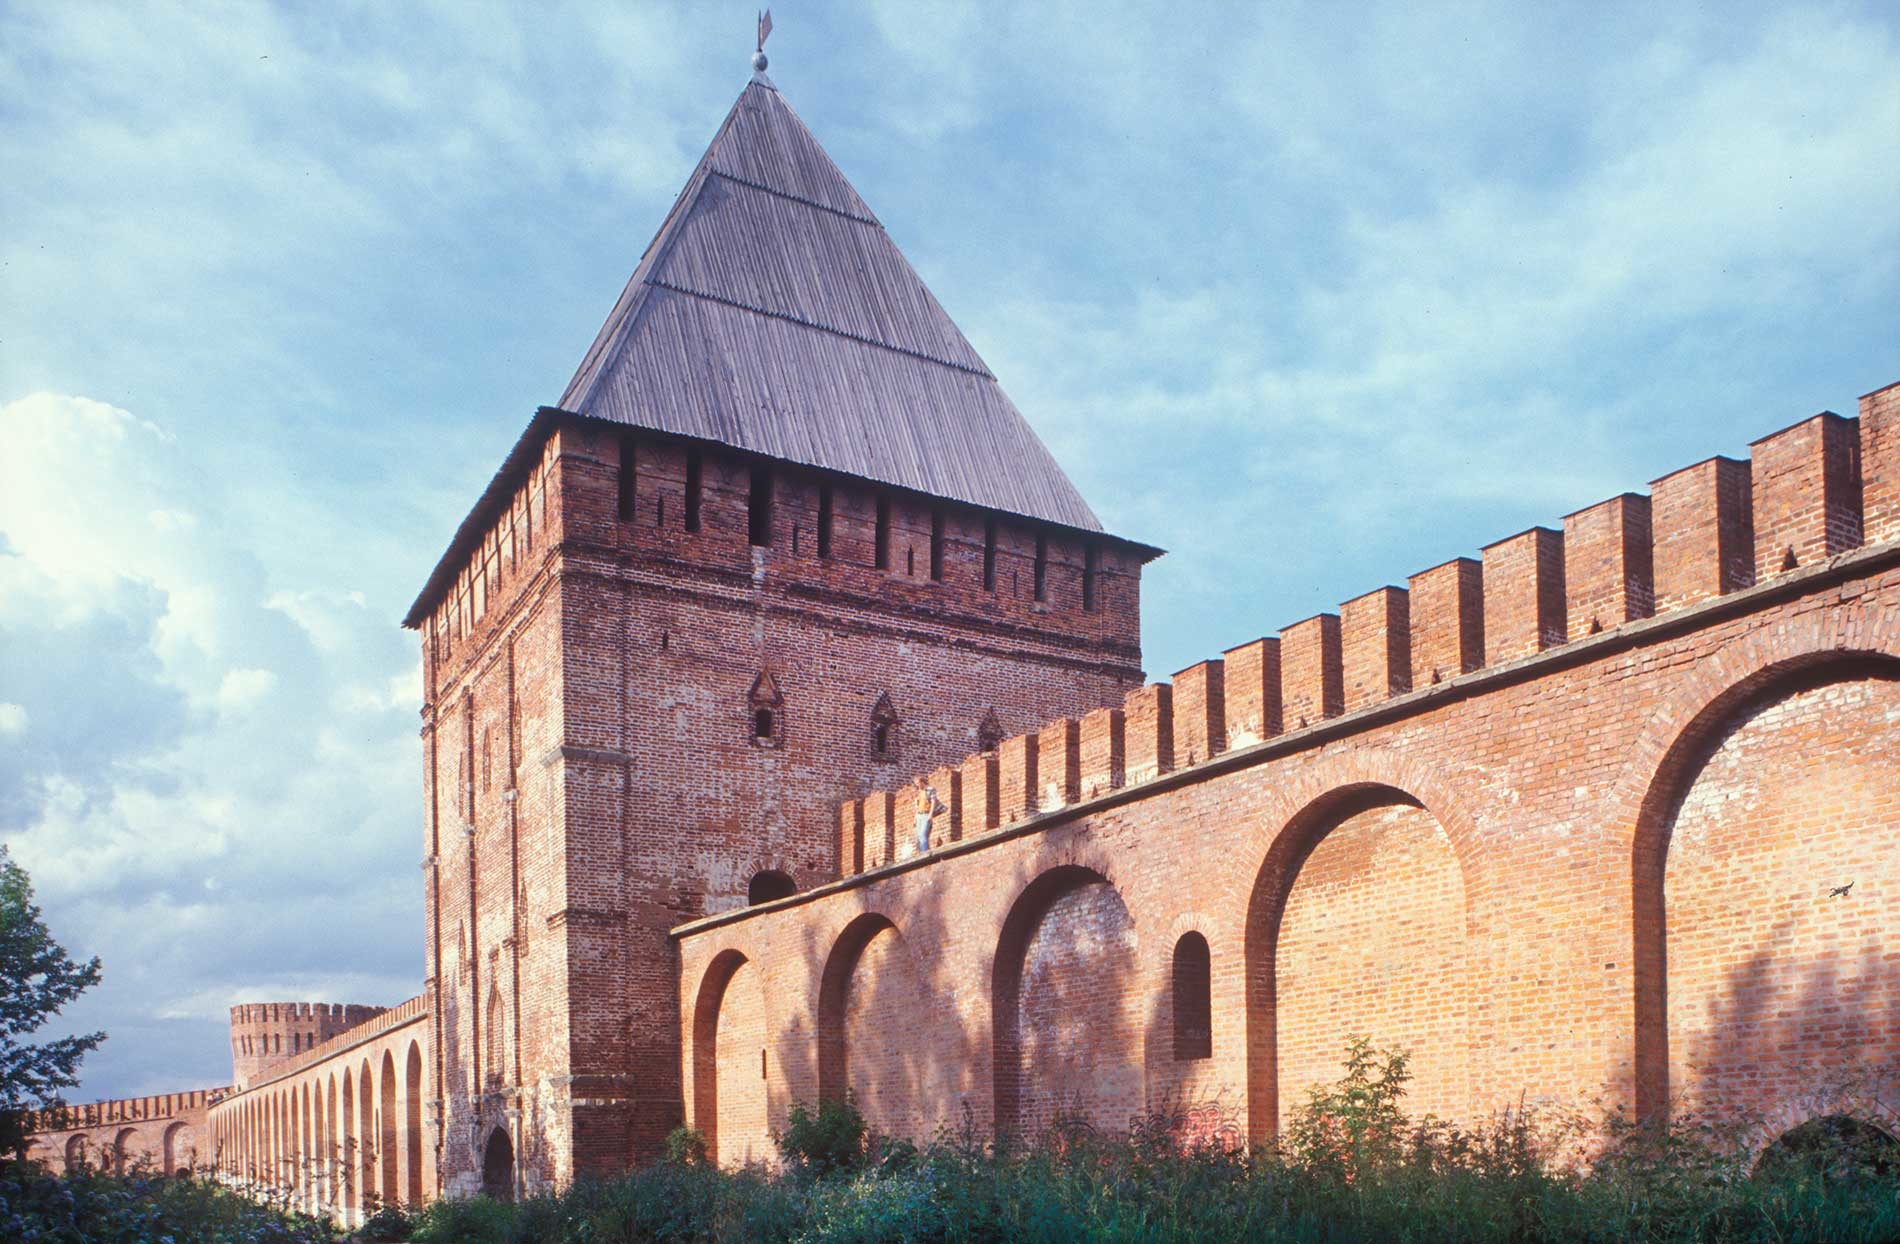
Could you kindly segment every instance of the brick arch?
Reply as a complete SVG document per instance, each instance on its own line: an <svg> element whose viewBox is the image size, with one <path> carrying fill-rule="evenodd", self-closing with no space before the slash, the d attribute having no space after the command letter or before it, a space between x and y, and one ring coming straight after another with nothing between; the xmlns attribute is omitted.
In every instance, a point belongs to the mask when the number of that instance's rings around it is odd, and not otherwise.
<svg viewBox="0 0 1900 1244"><path fill-rule="evenodd" d="M338 1173L339 1167L339 1138L343 1133L341 1120L338 1114L338 1086L335 1074L331 1072L325 1079L325 1126L320 1157L325 1183L327 1204L334 1206L339 1203Z"/></svg>
<svg viewBox="0 0 1900 1244"><path fill-rule="evenodd" d="M836 938L825 962L820 981L818 1015L818 1043L819 1097L823 1100L842 1100L848 1085L845 1011L851 980L866 947L881 933L897 931L894 923L881 913L865 912L852 919Z"/></svg>
<svg viewBox="0 0 1900 1244"><path fill-rule="evenodd" d="M720 1034L722 1020L730 1020L729 1007L735 982L741 979L741 972L757 973L760 969L745 953L729 947L715 955L703 972L695 1000L693 1020L693 1065L694 1125L700 1130L715 1160L730 1163L736 1159L738 1143L762 1139L765 1120L758 1119L760 1136L726 1137L726 1152L722 1154L721 1104L729 1115L743 1095L735 1096L739 1076L744 1075L751 1065L721 1067ZM758 1021L764 1026L762 991L755 979L751 988L760 1011ZM759 1079L764 1080L765 1072L761 1067ZM748 1017L740 1015L737 1021L744 1022ZM722 1085L722 1078L734 1080Z"/></svg>
<svg viewBox="0 0 1900 1244"><path fill-rule="evenodd" d="M1329 835L1350 820L1388 808L1418 810L1434 821L1455 864L1459 934L1463 948L1471 947L1486 874L1475 823L1450 785L1424 764L1378 749L1365 749L1329 756L1311 767L1278 795L1285 812L1246 894L1243 942L1246 1046L1245 1069L1249 1130L1257 1140L1277 1133L1281 1105L1278 958L1283 919L1304 865ZM1400 1041L1399 1033L1371 1033L1377 1042ZM1475 1009L1481 1001L1468 991L1458 1004ZM1468 1049L1458 1074L1469 1075Z"/></svg>
<svg viewBox="0 0 1900 1244"><path fill-rule="evenodd" d="M1781 1103L1767 1112L1749 1138L1752 1161L1759 1161L1763 1154L1791 1131L1805 1124L1830 1117L1846 1118L1869 1126L1900 1142L1900 1106L1876 1092L1836 1089L1797 1100Z"/></svg>
<svg viewBox="0 0 1900 1244"><path fill-rule="evenodd" d="M1660 701L1629 751L1629 758L1609 793L1618 810L1615 817L1624 847L1634 849L1647 832L1654 833L1654 808L1672 797L1666 788L1675 766L1706 737L1712 722L1778 679L1837 660L1900 660L1900 628L1887 617L1865 610L1840 611L1788 620L1739 638L1694 665L1676 688Z"/></svg>
<svg viewBox="0 0 1900 1244"><path fill-rule="evenodd" d="M354 1214L359 1205L360 1177L357 1172L361 1130L357 1120L357 1099L353 1069L346 1063L341 1076L339 1146L337 1174L342 1190L341 1202L346 1216Z"/></svg>
<svg viewBox="0 0 1900 1244"><path fill-rule="evenodd" d="M994 1122L999 1137L1019 1133L1032 1123L1052 1121L1038 1116L1071 1109L1057 1099L1065 1086L1038 1083L1034 1087L1052 1102L1029 1102L1035 1049L1025 1050L1025 1034L1039 1021L1058 1051L1064 1043L1063 1020L1072 1013L1088 1014L1094 1022L1086 1025L1088 1101L1081 1111L1095 1123L1125 1123L1103 1113L1119 1107L1140 1108L1143 1078L1141 1021L1114 1012L1138 1004L1134 920L1121 893L1105 871L1072 861L1047 867L1023 888L1001 923L991 970L991 1022ZM1103 986L1097 975L1126 977ZM1091 939L1099 940L1096 954L1089 954Z"/></svg>
<svg viewBox="0 0 1900 1244"><path fill-rule="evenodd" d="M1855 612L1791 621L1737 640L1698 665L1652 714L1614 788L1615 824L1630 863L1629 918L1633 952L1631 1032L1636 1111L1645 1118L1667 1109L1670 1097L1666 877L1670 844L1679 807L1701 774L1709 752L1729 728L1753 712L1813 684L1900 675L1900 633Z"/></svg>
<svg viewBox="0 0 1900 1244"><path fill-rule="evenodd" d="M423 1135L422 1118L423 1060L419 1042L411 1039L406 1052L403 1090L404 1110L403 1114L405 1185L405 1203L413 1208L421 1206L424 1198L423 1177Z"/></svg>
<svg viewBox="0 0 1900 1244"><path fill-rule="evenodd" d="M379 1189L384 1205L395 1206L402 1204L402 1192L399 1176L399 1157L401 1150L399 1135L400 1118L397 1085L397 1069L392 1050L384 1048L378 1080L380 1115L378 1152L379 1162Z"/></svg>
<svg viewBox="0 0 1900 1244"><path fill-rule="evenodd" d="M747 884L746 905L753 906L789 897L797 892L799 885L790 871L777 867L765 867L752 871Z"/></svg>
<svg viewBox="0 0 1900 1244"><path fill-rule="evenodd" d="M359 1206L366 1215L377 1205L376 1170L376 1147L378 1136L375 1114L375 1094L370 1060L366 1056L360 1060L357 1072L357 1135L358 1145L354 1163Z"/></svg>

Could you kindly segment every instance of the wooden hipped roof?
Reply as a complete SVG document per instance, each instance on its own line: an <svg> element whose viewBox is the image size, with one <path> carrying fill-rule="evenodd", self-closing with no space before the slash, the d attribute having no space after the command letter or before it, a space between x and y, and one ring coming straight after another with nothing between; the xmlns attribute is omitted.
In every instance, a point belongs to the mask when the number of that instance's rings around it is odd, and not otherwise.
<svg viewBox="0 0 1900 1244"><path fill-rule="evenodd" d="M1086 530L1100 530L1100 522L847 180L767 78L759 73L747 84L685 187L560 401L562 409L620 423L714 441L760 454Z"/></svg>
<svg viewBox="0 0 1900 1244"><path fill-rule="evenodd" d="M758 72L746 85L677 199L561 398L557 411L684 437L1085 531L1101 532L1098 519L864 202L765 75ZM490 496L483 496L404 620L416 626L458 571L467 544L480 537ZM538 418L509 459L514 464L545 420ZM489 492L509 484L506 464Z"/></svg>

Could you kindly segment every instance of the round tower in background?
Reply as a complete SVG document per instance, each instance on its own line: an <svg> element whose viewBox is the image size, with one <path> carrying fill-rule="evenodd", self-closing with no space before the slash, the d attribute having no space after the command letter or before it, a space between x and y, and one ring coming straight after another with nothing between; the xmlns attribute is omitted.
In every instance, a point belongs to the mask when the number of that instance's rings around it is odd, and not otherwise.
<svg viewBox="0 0 1900 1244"><path fill-rule="evenodd" d="M264 1078L286 1061L385 1012L388 1008L377 1006L304 1002L245 1003L231 1007L230 1019L234 1085L240 1090Z"/></svg>

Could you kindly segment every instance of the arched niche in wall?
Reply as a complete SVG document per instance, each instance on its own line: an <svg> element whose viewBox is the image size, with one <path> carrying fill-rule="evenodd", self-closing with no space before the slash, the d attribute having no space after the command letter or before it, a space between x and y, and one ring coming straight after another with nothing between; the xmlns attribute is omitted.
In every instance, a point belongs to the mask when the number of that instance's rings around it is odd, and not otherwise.
<svg viewBox="0 0 1900 1244"><path fill-rule="evenodd" d="M1744 1113L1786 1123L1890 1055L1900 1037L1900 977L1893 932L1900 924L1900 835L1894 832L1900 780L1900 661L1875 653L1809 653L1757 671L1712 698L1671 743L1639 813L1631 863L1636 1002L1637 1107L1640 1114L1654 1114L1685 1093L1717 1113Z"/></svg>
<svg viewBox="0 0 1900 1244"><path fill-rule="evenodd" d="M1459 1121L1472 1115L1468 1026L1473 1003L1464 870L1443 823L1415 795L1383 782L1354 780L1314 798L1277 833L1253 885L1246 932L1249 1120L1256 1141L1276 1134L1310 1087L1338 1080L1350 1035L1369 1035L1377 1047L1409 1049L1414 1077L1409 1087L1408 1109Z"/></svg>
<svg viewBox="0 0 1900 1244"><path fill-rule="evenodd" d="M789 897L797 892L797 885L790 875L778 869L765 869L754 874L748 882L747 905L756 905Z"/></svg>
<svg viewBox="0 0 1900 1244"><path fill-rule="evenodd" d="M1135 925L1116 887L1101 872L1064 864L1040 874L1024 889L1004 921L992 970L991 993L995 1123L998 1134L1034 1138L1059 1121L1079 1121L1112 1130L1122 1128L1143 1106L1141 997L1137 988Z"/></svg>

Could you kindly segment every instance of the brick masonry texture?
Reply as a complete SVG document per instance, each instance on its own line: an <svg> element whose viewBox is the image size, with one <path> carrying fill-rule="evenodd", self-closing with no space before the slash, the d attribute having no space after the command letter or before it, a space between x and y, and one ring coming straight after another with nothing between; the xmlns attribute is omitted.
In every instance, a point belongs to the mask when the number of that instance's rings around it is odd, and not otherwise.
<svg viewBox="0 0 1900 1244"><path fill-rule="evenodd" d="M723 1163L768 1160L790 1104L853 1091L880 1131L923 1138L945 1123L1030 1133L1068 1115L1111 1127L1169 1103L1213 1101L1263 1139L1335 1068L1349 1033L1413 1051L1413 1108L1468 1122L1510 1102L1621 1103L1645 1113L1687 1100L1764 1119L1763 1138L1827 1112L1894 1126L1871 1093L1900 1045L1895 817L1900 807L1900 551L1894 527L1896 389L1864 398L1858 420L1822 414L1756 443L1751 460L1714 459L1501 543L1147 685L1140 681L1136 581L1144 553L1099 536L1096 609L1079 600L1080 545L1000 523L998 559L1045 546L1045 601L1021 600L954 541L989 525L831 481L831 557L800 535L813 485L776 474L773 544L751 544L745 510L757 463L560 419L523 468L518 499L425 627L426 992L394 1009L261 1002L232 1008L234 1088L90 1105L39 1120L33 1151L48 1162L197 1164L351 1223L385 1201L549 1186L644 1159L677 1121L700 1127ZM944 530L941 580L903 549ZM890 513L888 568L872 566L878 509ZM683 530L690 477L699 478L698 530ZM916 840L926 784L934 797L927 848ZM626 509L622 463L638 471Z"/></svg>
<svg viewBox="0 0 1900 1244"><path fill-rule="evenodd" d="M83 1165L118 1172L148 1167L163 1172L198 1169L211 1163L212 1154L206 1126L207 1111L214 1103L230 1093L231 1089L214 1089L90 1103L86 1105L38 1112L29 1119L28 1157L56 1170L72 1170Z"/></svg>
<svg viewBox="0 0 1900 1244"><path fill-rule="evenodd" d="M443 1190L460 1194L482 1187L481 1158L497 1130L509 1135L523 1185L546 1186L647 1156L686 1114L674 925L748 904L758 877L778 874L799 890L914 855L920 787L877 790L913 772L923 774L938 802L932 836L954 842L968 801L985 817L1075 801L1082 771L1080 719L1139 685L1138 546L979 512L569 417L558 420L524 476L520 500L425 627L431 1026L441 1097ZM732 1121L764 1102L756 1042L723 1022L710 1029L719 1068L747 1047L751 1080L720 1093L707 1120L724 1154L768 1153L765 1132ZM965 763L989 722L1006 732L993 765ZM758 969L736 971L720 988L734 1008L757 991ZM760 493L770 496L767 530L749 520ZM1042 600L1033 591L1038 547L1044 559Z"/></svg>
<svg viewBox="0 0 1900 1244"><path fill-rule="evenodd" d="M709 916L677 928L688 1100L722 1100L720 1060L698 1059L694 1034L729 1023L761 1041L744 1094L757 1115L718 1123L750 1134L778 1124L791 1103L854 1090L886 1131L920 1138L968 1113L982 1128L1031 1132L1070 1112L1111 1128L1172 1101L1219 1099L1255 1137L1271 1136L1314 1084L1333 1078L1349 1033L1413 1051L1412 1107L1468 1123L1517 1100L1583 1106L1602 1099L1648 1113L1686 1100L1763 1120L1763 1141L1813 1116L1842 1112L1894 1127L1867 1086L1892 1073L1900 1019L1892 930L1900 927L1900 861L1889 833L1900 804L1900 545L1861 510L1892 490L1893 390L1881 390L1853 421L1824 414L1755 444L1755 461L1715 459L1571 516L1560 530L1539 528L1352 602L1124 696L1118 786L1108 710L1081 719L1078 799L1036 766L1067 750L1068 724L1023 734L963 761L960 837L759 910ZM1175 1039L1175 951L1191 933L1207 940L1211 1049ZM700 982L735 962L761 974L760 1015L729 1020ZM995 803L970 797L991 774L1002 788ZM882 797L846 801L845 823Z"/></svg>

